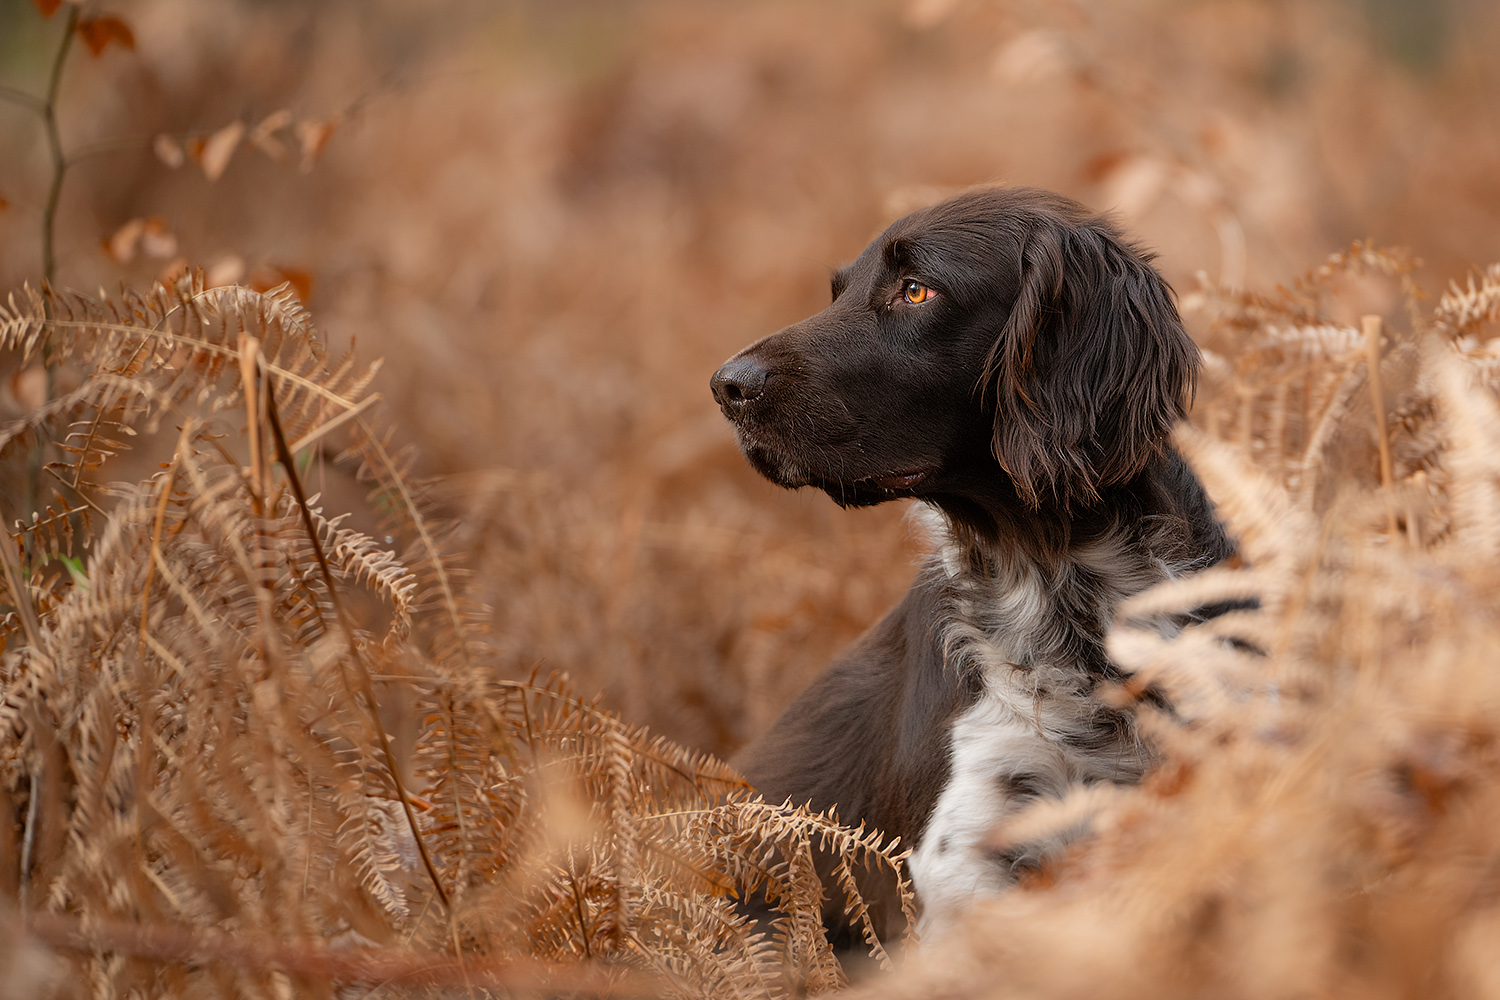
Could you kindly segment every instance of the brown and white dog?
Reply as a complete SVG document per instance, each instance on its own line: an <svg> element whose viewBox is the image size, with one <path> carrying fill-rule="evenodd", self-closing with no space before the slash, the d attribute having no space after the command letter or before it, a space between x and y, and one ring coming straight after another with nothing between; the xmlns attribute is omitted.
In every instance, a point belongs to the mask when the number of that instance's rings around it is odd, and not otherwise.
<svg viewBox="0 0 1500 1000"><path fill-rule="evenodd" d="M1104 639L1120 601L1158 581L1212 565L1232 551L1202 487L1168 442L1192 395L1200 353L1183 328L1168 287L1143 254L1105 220L1064 197L1031 188L973 191L899 219L833 278L830 307L744 349L715 373L711 388L752 466L778 485L819 487L844 507L915 497L929 508L940 542L904 600L842 654L737 763L767 799L837 808L842 821L868 823L917 846L909 864L927 930L942 925L978 893L1000 890L1037 858L1031 849L996 854L985 833L1033 797L1059 795L1077 783L1137 781L1148 762L1131 715L1099 698L1100 686L1123 676L1106 655ZM896 929L887 899L884 930Z"/></svg>

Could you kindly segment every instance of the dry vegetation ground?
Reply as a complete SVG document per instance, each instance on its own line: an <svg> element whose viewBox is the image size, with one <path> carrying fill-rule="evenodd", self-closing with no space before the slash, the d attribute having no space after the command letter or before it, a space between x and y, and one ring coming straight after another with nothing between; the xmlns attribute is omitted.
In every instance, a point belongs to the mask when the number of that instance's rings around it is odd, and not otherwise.
<svg viewBox="0 0 1500 1000"><path fill-rule="evenodd" d="M62 87L62 139L82 156L68 174L58 223L59 285L145 287L187 261L262 288L295 277L329 342L386 364L367 386L331 385L324 409L285 389L289 444L372 390L398 445L415 445L416 480L393 462L372 498L329 432L295 462L327 512L355 511L343 549L324 525L335 584L324 578L273 458L268 408L245 410L236 321L215 334L224 366L194 413L235 435L137 493L99 494L85 590L26 532L37 622L13 614L5 670L3 893L73 923L33 925L74 971L57 984L76 993L310 993L406 975L442 953L430 981L529 984L556 971L513 960L623 956L633 969L670 969L687 991L776 988L779 976L829 977L807 927L789 929L781 956L723 940L693 915L723 903L716 876L743 862L749 831L790 847L777 877L797 885L797 843L817 822L744 815L731 776L632 727L721 755L761 730L828 656L878 615L907 584L916 554L895 509L845 514L818 496L780 494L746 469L706 394L708 372L736 348L821 306L829 270L902 209L976 182L1037 183L1117 211L1159 254L1212 358L1185 443L1244 541L1249 563L1201 586L1256 591L1268 607L1167 650L1126 628L1117 653L1173 690L1196 725L1156 728L1169 764L1141 791L1061 807L1093 812L1106 836L1057 875L984 913L959 957L913 965L874 990L926 995L1229 994L1495 995L1496 912L1496 553L1495 274L1467 298L1407 302L1414 283L1435 291L1500 254L1500 75L1487 60L1500 32L1490 5L1220 2L691 4L684 2L469 5L156 2L121 5L136 45L75 54ZM101 306L72 303L94 326L51 330L77 353L54 387L151 441L87 477L135 482L185 452L163 399L125 402L124 378L166 388L99 345ZM36 432L61 442L74 412L39 412L45 382L20 343L43 328L17 319L6 335L4 517L82 500L29 465ZM0 104L8 150L0 165L0 286L34 282L47 153L25 109ZM58 25L15 0L0 7L1 82L39 91ZM434 879L409 841L358 680L358 671L427 682L371 682L433 847ZM152 544L236 594L210 628L152 574ZM1381 315L1391 486L1384 489L1359 316ZM219 176L211 152L171 169L148 140L210 138L237 120L249 127ZM284 337L290 302L201 293L262 338ZM177 816L238 775L248 797L186 823L180 842L136 803L154 781L160 816ZM1273 288L1357 237L1417 248L1426 264L1357 248L1283 294ZM49 967L39 945L0 950L17 997ZM644 835L635 816L688 810L728 825ZM560 669L624 721L524 682ZM417 513L449 521L446 563L421 546ZM394 964L344 966L327 948L374 943ZM125 580L107 632L92 628L111 565ZM351 651L330 601L340 591L367 651ZM153 614L182 624L160 651L144 649ZM1270 659L1225 652L1218 629L1251 639ZM576 787L526 809L514 788ZM24 879L25 830L72 831L33 848ZM265 467L217 493L250 462L249 425ZM174 734L143 754L132 740L150 727ZM528 702L560 720L546 735L531 725ZM532 743L577 766L514 757ZM463 601L433 596L440 565ZM444 893L467 900L452 921L438 919ZM181 341L159 348L163 365L192 355ZM663 843L705 852L663 863ZM290 123L248 140L282 107ZM573 924L545 909L573 902Z"/></svg>

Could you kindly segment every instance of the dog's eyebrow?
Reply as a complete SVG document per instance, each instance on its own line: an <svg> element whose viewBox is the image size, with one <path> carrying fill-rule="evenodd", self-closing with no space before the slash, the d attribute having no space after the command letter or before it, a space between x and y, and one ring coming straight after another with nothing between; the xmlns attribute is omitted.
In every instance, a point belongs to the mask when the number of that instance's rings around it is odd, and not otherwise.
<svg viewBox="0 0 1500 1000"><path fill-rule="evenodd" d="M940 259L929 246L909 236L902 236L894 239L885 246L883 254L885 262L891 269L899 272L913 269L924 271L933 269Z"/></svg>
<svg viewBox="0 0 1500 1000"><path fill-rule="evenodd" d="M897 238L892 240L884 247L883 256L887 265L894 269L898 269L907 266L911 263L911 243L907 238Z"/></svg>
<svg viewBox="0 0 1500 1000"><path fill-rule="evenodd" d="M905 278L918 277L945 292L955 292L970 285L973 280L962 263L965 257L974 256L973 252L964 246L954 247L951 240L942 239L940 233L938 238L921 239L910 236L899 236L883 247L882 258L892 277ZM962 251L955 260L955 250Z"/></svg>

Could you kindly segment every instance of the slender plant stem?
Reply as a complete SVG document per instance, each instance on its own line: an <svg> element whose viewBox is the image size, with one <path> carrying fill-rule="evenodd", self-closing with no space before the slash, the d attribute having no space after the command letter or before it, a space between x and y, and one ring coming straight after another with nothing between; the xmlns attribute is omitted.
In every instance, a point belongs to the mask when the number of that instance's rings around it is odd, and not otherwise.
<svg viewBox="0 0 1500 1000"><path fill-rule="evenodd" d="M41 115L51 160L52 172L41 221L42 269L45 287L51 288L56 281L55 222L63 183L69 164L61 143L56 111L63 68L77 28L80 7L76 4L67 4L62 36L54 55L45 96L39 99L17 90L10 98L31 107ZM41 473L46 463L47 445L44 441L34 449L28 463L26 509L34 511L40 507ZM54 398L56 372L51 360L50 344L43 343L42 354L45 381L44 404ZM44 309L49 320L53 318L51 300L45 300Z"/></svg>
<svg viewBox="0 0 1500 1000"><path fill-rule="evenodd" d="M1388 531L1393 542L1398 536L1398 523L1395 511L1393 470L1380 368L1382 352L1382 335L1383 321L1379 315L1367 315L1362 318L1362 329L1366 340L1368 380L1376 422L1382 490L1387 508Z"/></svg>
<svg viewBox="0 0 1500 1000"><path fill-rule="evenodd" d="M452 925L452 903L433 862L412 808L410 797L379 713L379 703L374 691L370 671L356 642L354 628L344 607L313 522L303 486L297 473L294 455L286 442L274 396L274 388L267 377L265 381L266 410L277 455L295 497L303 525L310 542L340 628L347 643L350 655L358 670L361 687L385 761L422 862ZM462 960L461 952L456 950L454 954Z"/></svg>
<svg viewBox="0 0 1500 1000"><path fill-rule="evenodd" d="M19 878L18 903L24 922L29 911L29 894L31 878L31 871L43 776L43 759L39 756L30 772L30 785L28 797L27 813L23 836Z"/></svg>
<svg viewBox="0 0 1500 1000"><path fill-rule="evenodd" d="M52 177L42 219L43 261L43 276L49 285L53 284L56 276L55 245L55 218L68 162L64 154L57 125L56 107L63 67L71 47L79 15L79 6L68 3L62 38L54 58L47 89L41 110L52 160Z"/></svg>

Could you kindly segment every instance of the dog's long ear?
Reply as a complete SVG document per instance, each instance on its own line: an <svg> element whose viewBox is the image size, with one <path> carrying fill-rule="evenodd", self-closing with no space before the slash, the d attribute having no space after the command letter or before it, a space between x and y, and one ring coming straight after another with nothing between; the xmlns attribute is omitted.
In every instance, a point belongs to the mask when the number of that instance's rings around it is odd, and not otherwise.
<svg viewBox="0 0 1500 1000"><path fill-rule="evenodd" d="M996 401L993 452L1014 483L1019 495L1033 507L1050 501L1071 509L1097 501L1101 488L1129 480L1163 451L1171 426L1187 412L1195 386L1200 352L1183 328L1168 286L1147 260L1100 219L1073 223L1049 216L1038 221L1022 242L1019 294L988 359L982 389Z"/></svg>

